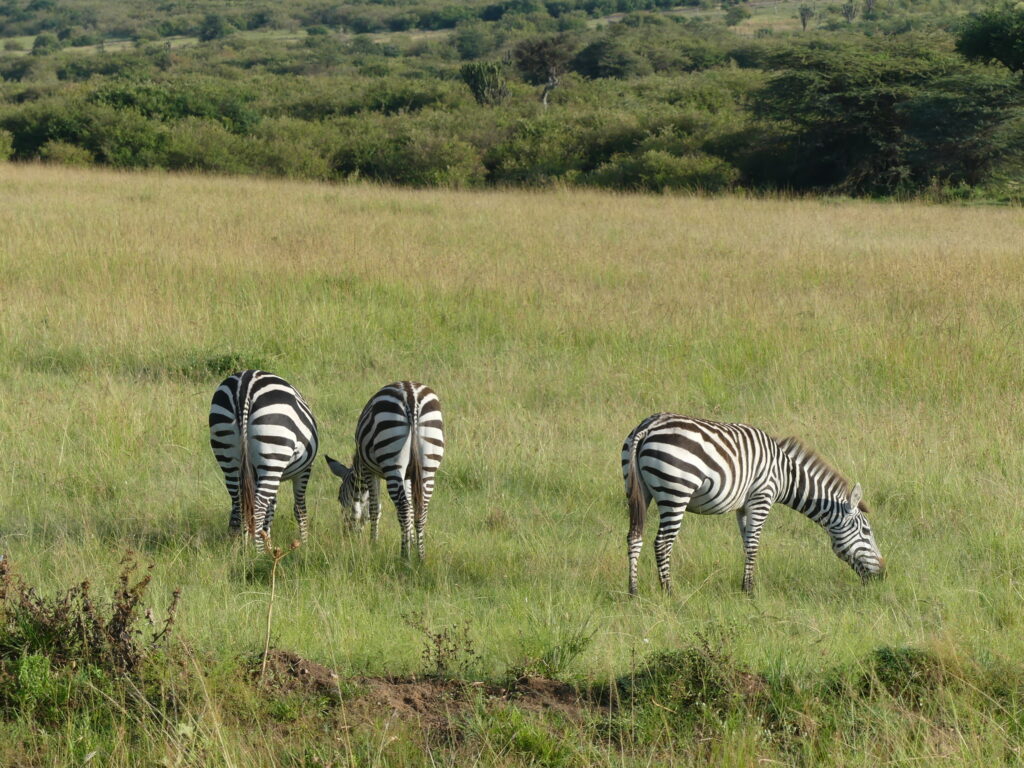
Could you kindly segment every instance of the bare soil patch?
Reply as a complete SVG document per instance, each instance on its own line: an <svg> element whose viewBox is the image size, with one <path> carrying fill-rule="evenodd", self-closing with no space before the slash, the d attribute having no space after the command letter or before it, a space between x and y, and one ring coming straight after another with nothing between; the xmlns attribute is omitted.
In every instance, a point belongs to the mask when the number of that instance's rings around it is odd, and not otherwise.
<svg viewBox="0 0 1024 768"><path fill-rule="evenodd" d="M554 712L570 720L578 721L595 706L569 683L536 676L522 677L506 688L478 682L468 682L427 677L365 677L342 680L337 673L325 666L288 651L272 650L268 658L266 681L271 690L322 696L336 702L358 702L379 713L390 713L404 721L419 723L425 730L450 732L453 721L473 707L482 695L487 702L510 702L526 711L542 713Z"/></svg>

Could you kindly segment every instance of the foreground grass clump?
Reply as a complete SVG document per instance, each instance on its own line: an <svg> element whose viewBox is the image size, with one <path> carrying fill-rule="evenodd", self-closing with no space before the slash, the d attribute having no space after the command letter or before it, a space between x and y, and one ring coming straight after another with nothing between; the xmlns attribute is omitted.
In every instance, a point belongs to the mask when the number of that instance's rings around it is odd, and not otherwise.
<svg viewBox="0 0 1024 768"><path fill-rule="evenodd" d="M1024 364L1022 211L832 200L636 198L598 194L459 193L2 166L0 187L0 432L4 437L0 548L39 594L52 596L88 579L95 595L117 590L121 553L129 546L154 565L147 595L158 617L179 586L185 596L158 680L160 727L119 702L106 719L38 720L19 704L3 715L0 764L80 764L91 750L109 765L132 765L136 753L212 765L317 764L525 764L547 760L611 765L784 763L866 765L937 758L962 765L1019 760L1024 622L1020 594L1019 490L1024 484L1020 374ZM267 367L295 384L314 408L326 453L348 455L359 410L380 384L406 377L429 383L442 397L449 443L430 511L428 561L412 568L400 561L393 509L385 504L380 543L344 533L335 484L322 465L309 482L310 541L278 564L268 679L276 679L274 648L337 675L317 690L258 684L273 564L227 536L228 498L206 440L209 397L229 367ZM865 588L833 554L819 529L788 509L774 509L763 538L754 600L739 593L742 553L733 519L686 517L675 550L673 596L658 592L649 525L637 600L626 598L626 511L618 458L622 439L642 418L663 410L755 424L778 436L797 435L863 488L890 577ZM534 706L540 681L554 678L583 696L586 706ZM272 530L277 542L296 535L286 488ZM63 675L59 661L29 661L27 676ZM644 669L665 669L645 699ZM547 749L544 733L572 747Z"/></svg>

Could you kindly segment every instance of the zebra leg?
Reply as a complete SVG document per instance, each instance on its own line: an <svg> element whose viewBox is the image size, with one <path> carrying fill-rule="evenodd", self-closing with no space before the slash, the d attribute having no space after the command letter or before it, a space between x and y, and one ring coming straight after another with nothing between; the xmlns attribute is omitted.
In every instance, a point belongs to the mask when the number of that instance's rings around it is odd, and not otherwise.
<svg viewBox="0 0 1024 768"><path fill-rule="evenodd" d="M269 536L269 528L266 524L269 512L273 504L273 498L258 492L254 498L253 523L254 541L258 552L263 552L265 548L265 544L262 533L266 529Z"/></svg>
<svg viewBox="0 0 1024 768"><path fill-rule="evenodd" d="M423 495L421 513L415 520L415 528L418 551L421 560L425 560L425 527L428 508L432 493L434 481L432 476L428 477L423 477Z"/></svg>
<svg viewBox="0 0 1024 768"><path fill-rule="evenodd" d="M304 545L307 541L308 536L307 523L307 509L306 505L305 494L311 472L311 466L299 476L294 478L293 482L294 502L294 514L299 530L300 540Z"/></svg>
<svg viewBox="0 0 1024 768"><path fill-rule="evenodd" d="M671 566L671 551L685 512L686 504L679 505L659 504L660 519L658 532L654 544L657 566L661 585L666 594L671 592L670 570Z"/></svg>
<svg viewBox="0 0 1024 768"><path fill-rule="evenodd" d="M741 545L746 541L747 514L745 509L741 508L736 511L737 522L741 538Z"/></svg>
<svg viewBox="0 0 1024 768"><path fill-rule="evenodd" d="M634 533L631 525L627 537L627 545L629 564L629 594L634 597L637 593L638 581L637 568L643 542L643 531L639 530ZM640 489L643 494L644 509L646 510L652 498L645 485Z"/></svg>
<svg viewBox="0 0 1024 768"><path fill-rule="evenodd" d="M382 511L382 505L380 499L380 492L379 477L368 473L363 482L369 493L368 513L371 529L371 541L375 543L378 539L379 527L379 522Z"/></svg>
<svg viewBox="0 0 1024 768"><path fill-rule="evenodd" d="M758 551L761 532L771 506L771 502L765 503L759 500L750 503L745 507L737 512L738 521L742 518L740 525L745 556L742 589L748 595L752 594L754 582L753 578L756 558Z"/></svg>
<svg viewBox="0 0 1024 768"><path fill-rule="evenodd" d="M269 540L281 479L281 472L275 472L257 477L254 505L254 534L257 550L261 552L265 549L263 533Z"/></svg>
<svg viewBox="0 0 1024 768"><path fill-rule="evenodd" d="M629 594L632 596L637 594L637 583L638 585L637 570L638 560L641 550L643 541L642 534L634 535L631 530L627 535L627 544L629 563Z"/></svg>
<svg viewBox="0 0 1024 768"><path fill-rule="evenodd" d="M242 520L240 490L240 471L236 460L233 466L226 467L222 464L225 480L225 485L231 501L231 509L229 519L229 533L233 535L240 534L242 529Z"/></svg>
<svg viewBox="0 0 1024 768"><path fill-rule="evenodd" d="M404 559L410 559L410 552L413 539L413 507L410 494L406 487L404 479L400 477L394 476L387 479L389 494L396 507L397 516L401 531L401 554Z"/></svg>

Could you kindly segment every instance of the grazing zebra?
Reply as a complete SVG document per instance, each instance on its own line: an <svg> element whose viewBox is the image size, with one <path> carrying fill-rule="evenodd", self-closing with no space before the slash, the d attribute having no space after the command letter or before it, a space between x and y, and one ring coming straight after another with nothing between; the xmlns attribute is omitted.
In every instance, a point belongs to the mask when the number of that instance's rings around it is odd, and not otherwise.
<svg viewBox="0 0 1024 768"><path fill-rule="evenodd" d="M424 532L428 505L434 489L434 476L442 460L444 451L443 421L438 397L430 388L414 382L402 381L384 386L367 403L358 420L356 431L356 449L350 469L327 455L326 460L332 472L341 478L339 500L351 525L364 523L364 514L370 518L372 541L377 539L381 506L379 498L379 478L385 478L389 495L395 505L402 532L401 554L409 559L414 535L420 559L425 555Z"/></svg>
<svg viewBox="0 0 1024 768"><path fill-rule="evenodd" d="M776 501L799 511L824 528L831 538L833 551L865 579L884 574L884 563L865 515L860 484L849 490L847 481L795 438L776 440L757 428L741 424L726 424L663 413L648 417L629 434L622 448L622 466L630 513L630 529L628 534L629 594L637 594L637 568L647 507L653 497L660 511L659 529L654 545L661 586L669 591L671 550L685 511L701 514L720 514L735 509L745 555L743 591L752 592L754 566L762 528L772 506Z"/></svg>
<svg viewBox="0 0 1024 768"><path fill-rule="evenodd" d="M297 390L278 376L259 370L246 370L226 378L214 392L209 418L211 447L224 475L231 502L229 529L237 534L244 519L248 535L254 537L258 549L264 549L263 531L269 537L280 485L283 480L293 480L294 511L303 543L307 538L305 492L318 445L317 426L309 407Z"/></svg>

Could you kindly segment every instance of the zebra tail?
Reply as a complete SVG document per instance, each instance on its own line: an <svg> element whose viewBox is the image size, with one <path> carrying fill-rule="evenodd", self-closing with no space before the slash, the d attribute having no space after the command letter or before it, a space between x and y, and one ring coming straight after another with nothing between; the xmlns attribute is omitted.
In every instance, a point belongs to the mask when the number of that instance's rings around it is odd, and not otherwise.
<svg viewBox="0 0 1024 768"><path fill-rule="evenodd" d="M418 415L416 409L416 403L412 401L411 405L409 438L410 444L410 459L411 491L413 498L414 520L418 521L422 519L424 505L423 472L422 459L420 455L418 432Z"/></svg>
<svg viewBox="0 0 1024 768"><path fill-rule="evenodd" d="M256 537L254 509L255 505L255 481L253 467L249 457L248 434L248 421L251 402L247 391L239 417L240 443L241 480L240 496L241 508L243 518L249 538L252 539Z"/></svg>
<svg viewBox="0 0 1024 768"><path fill-rule="evenodd" d="M639 473L637 454L639 443L647 434L646 430L635 435L630 446L629 460L627 469L628 489L627 494L630 519L630 529L629 534L631 540L641 536L645 523L646 514L649 503L645 498L643 483Z"/></svg>

